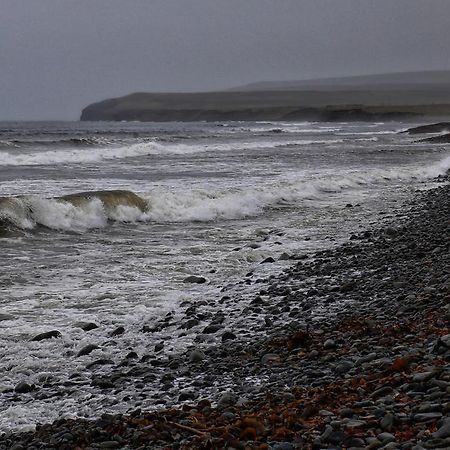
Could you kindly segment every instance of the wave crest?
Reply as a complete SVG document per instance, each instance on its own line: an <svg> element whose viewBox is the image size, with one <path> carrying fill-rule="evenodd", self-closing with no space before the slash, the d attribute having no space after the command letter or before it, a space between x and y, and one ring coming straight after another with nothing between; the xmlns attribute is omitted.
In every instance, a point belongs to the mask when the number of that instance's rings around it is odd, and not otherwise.
<svg viewBox="0 0 450 450"><path fill-rule="evenodd" d="M33 229L39 226L57 230L79 232L83 232L89 229L105 227L109 221L135 221L140 220L148 209L147 201L131 191L116 190L114 191L98 191L77 193L55 198L45 198L36 196L0 198L0 227L4 230L18 229L27 230Z"/></svg>

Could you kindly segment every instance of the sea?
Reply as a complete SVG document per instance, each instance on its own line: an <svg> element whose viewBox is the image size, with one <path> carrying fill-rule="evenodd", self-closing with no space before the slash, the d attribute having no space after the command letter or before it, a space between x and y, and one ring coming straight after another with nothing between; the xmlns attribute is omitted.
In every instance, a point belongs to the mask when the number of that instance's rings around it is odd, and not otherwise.
<svg viewBox="0 0 450 450"><path fill-rule="evenodd" d="M192 347L196 333L183 333L169 327L164 334L142 332L143 325L151 326L167 316L175 317L191 303L204 299L211 309L225 293L244 303L264 282L296 262L296 258L348 241L351 235L403 214L401 207L416 191L437 186L436 177L450 169L450 146L416 142L417 137L402 133L412 122L375 123L247 122L208 123L0 122L0 431L32 429L38 422L48 422L61 417L94 417L104 412L126 412L136 407L151 408L162 394L155 385L155 397L138 401L131 391L104 391L84 382L73 388L73 374L90 372L85 366L97 359L120 361L132 350L139 356L154 352L154 344L164 339L166 354L178 354ZM49 381L62 388L58 395L38 395ZM37 387L33 393L18 394L13 390L21 381ZM59 338L32 341L37 334L58 330ZM79 350L90 343L100 347L88 355L77 356ZM95 323L99 328L84 332L83 323ZM116 338L110 334L122 326L125 332ZM95 371L107 373L109 366L100 365ZM203 283L186 282L192 274ZM246 283L250 275L262 283Z"/></svg>

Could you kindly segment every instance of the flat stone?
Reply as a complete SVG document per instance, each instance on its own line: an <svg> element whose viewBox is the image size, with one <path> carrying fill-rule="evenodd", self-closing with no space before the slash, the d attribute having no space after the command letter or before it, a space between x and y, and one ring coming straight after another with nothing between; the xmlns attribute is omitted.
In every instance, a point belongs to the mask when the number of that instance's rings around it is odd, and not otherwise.
<svg viewBox="0 0 450 450"><path fill-rule="evenodd" d="M438 412L430 412L426 413L422 413L416 414L414 416L414 420L419 422L431 420L436 420L441 418L442 417L442 413Z"/></svg>

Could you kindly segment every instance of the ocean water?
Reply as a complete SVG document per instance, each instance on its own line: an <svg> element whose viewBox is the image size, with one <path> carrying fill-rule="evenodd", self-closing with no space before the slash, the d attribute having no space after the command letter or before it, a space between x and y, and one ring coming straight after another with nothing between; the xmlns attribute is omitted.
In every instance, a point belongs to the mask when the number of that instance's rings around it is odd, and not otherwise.
<svg viewBox="0 0 450 450"><path fill-rule="evenodd" d="M133 390L108 394L85 383L72 392L50 397L26 394L18 400L12 390L21 380L41 386L50 378L62 386L73 373L87 373L86 364L100 358L119 360L132 350L140 356L153 351L154 344L164 338L166 354L176 354L192 346L196 331L182 335L170 327L164 334L141 333L142 325L151 325L167 315L179 316L186 302L207 299L211 310L224 291L236 296L236 304L252 294L253 286L236 285L250 272L264 279L293 263L284 259L286 255L297 255L336 245L387 216L418 189L433 187L433 178L450 168L450 147L413 142L415 137L397 133L411 125L404 123L178 123L156 124L132 123L53 123L0 123L0 430L29 429L37 422L50 421L62 416L94 416L102 411L123 412L136 406ZM63 337L39 342L30 341L36 334L58 329ZM75 356L84 345L100 343L101 349L83 357ZM208 281L200 285L183 282L188 275L204 276ZM117 339L107 339L108 333L121 325L127 331ZM78 322L95 322L100 328L84 333ZM142 406L150 408L161 394L155 385L155 397L146 399ZM272 264L260 264L267 256L277 260ZM96 373L108 372L108 368L98 366Z"/></svg>

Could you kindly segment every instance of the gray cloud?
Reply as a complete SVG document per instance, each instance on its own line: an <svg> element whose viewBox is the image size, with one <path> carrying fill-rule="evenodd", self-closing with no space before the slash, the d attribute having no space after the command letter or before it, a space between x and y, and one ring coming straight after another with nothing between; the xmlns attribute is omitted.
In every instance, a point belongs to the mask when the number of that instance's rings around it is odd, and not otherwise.
<svg viewBox="0 0 450 450"><path fill-rule="evenodd" d="M0 119L76 119L82 107L91 102L136 91L187 91L220 89L259 80L295 79L395 71L450 69L448 56L450 3L446 0L166 0L0 0Z"/></svg>

